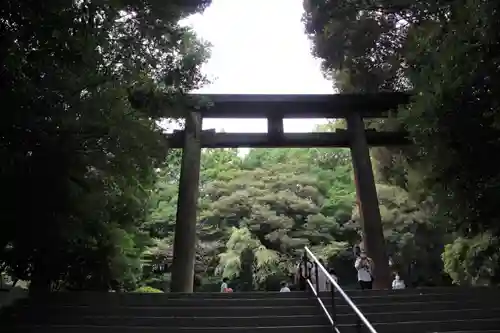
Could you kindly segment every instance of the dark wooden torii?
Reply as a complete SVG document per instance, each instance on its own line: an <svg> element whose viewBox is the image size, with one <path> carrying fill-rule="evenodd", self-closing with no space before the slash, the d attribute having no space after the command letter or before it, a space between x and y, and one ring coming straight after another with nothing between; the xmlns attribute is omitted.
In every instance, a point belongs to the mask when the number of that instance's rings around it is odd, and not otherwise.
<svg viewBox="0 0 500 333"><path fill-rule="evenodd" d="M175 231L171 287L171 292L192 292L194 275L197 213L197 203L199 191L199 183L201 148L252 147L349 147L351 151L357 194L359 199L362 231L365 250L375 263L375 288L389 288L391 280L380 215L379 206L368 146L380 146L403 145L408 143L406 132L382 132L365 129L363 118L385 118L400 105L409 102L409 93L392 93L365 94L303 95L191 95L207 106L195 106L186 116L185 129L169 136L170 148L183 148ZM217 133L212 130L202 131L202 118L268 118L268 133ZM284 118L343 118L347 120L347 130L341 130L331 133L283 133L283 122Z"/></svg>

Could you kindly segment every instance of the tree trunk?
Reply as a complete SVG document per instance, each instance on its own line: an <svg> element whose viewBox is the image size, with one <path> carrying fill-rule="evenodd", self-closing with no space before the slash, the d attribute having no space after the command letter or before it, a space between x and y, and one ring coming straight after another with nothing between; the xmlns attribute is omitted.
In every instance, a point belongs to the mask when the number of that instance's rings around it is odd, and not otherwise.
<svg viewBox="0 0 500 333"><path fill-rule="evenodd" d="M381 219L377 194L375 184L369 149L366 138L364 123L360 115L356 114L352 114L347 120L348 128L351 134L351 153L355 177L356 189L359 200L359 204L364 247L368 255L374 262L374 287L378 289L388 289L391 285L391 280Z"/></svg>
<svg viewBox="0 0 500 333"><path fill-rule="evenodd" d="M202 120L199 113L193 113L186 117L186 123L184 133L184 146L182 156L175 230L172 268L171 287L170 285L171 292L193 292L195 257L197 210L197 204L199 192L199 180L201 153L201 126Z"/></svg>

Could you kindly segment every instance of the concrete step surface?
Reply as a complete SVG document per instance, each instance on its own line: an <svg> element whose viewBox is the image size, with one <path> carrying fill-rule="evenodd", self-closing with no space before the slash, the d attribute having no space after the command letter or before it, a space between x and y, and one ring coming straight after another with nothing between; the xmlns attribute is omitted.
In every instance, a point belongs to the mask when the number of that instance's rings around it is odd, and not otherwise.
<svg viewBox="0 0 500 333"><path fill-rule="evenodd" d="M271 296L267 298L243 298L245 299L227 297L225 298L185 298L173 299L158 297L112 297L104 296L100 298L89 298L83 297L72 300L56 301L49 299L38 298L36 299L25 300L22 304L36 306L48 306L52 305L57 306L67 305L78 306L92 306L96 305L103 306L162 306L181 307L214 306L219 307L224 306L228 307L237 306L296 306L306 304L313 298L304 292L300 297L275 298Z"/></svg>
<svg viewBox="0 0 500 333"><path fill-rule="evenodd" d="M300 292L281 293L275 292L210 293L195 293L191 294L173 293L158 294L144 293L125 293L61 292L46 295L33 299L26 299L25 302L34 304L39 303L61 305L84 305L100 303L131 306L138 305L164 305L201 304L205 302L215 302L221 305L225 302L234 303L235 301L266 302L270 299L280 302L295 301L309 297L308 293ZM438 288L391 290L369 290L365 291L351 290L345 291L353 300L361 303L378 302L377 300L388 298L392 300L418 297L425 300L485 297L500 297L500 289L486 288ZM323 299L331 299L331 292L322 292L319 296ZM341 296L337 294L336 300L342 301Z"/></svg>
<svg viewBox="0 0 500 333"><path fill-rule="evenodd" d="M396 321L399 323L403 322L444 321L452 319L468 320L469 319L489 319L500 318L500 303L498 308L488 309L483 308L473 309L460 309L435 311L429 310L425 307L418 311L403 312L399 311L380 313L364 313L369 322L374 323L391 323ZM352 312L349 314L345 314L337 315L337 322L340 324L356 324L358 317Z"/></svg>
<svg viewBox="0 0 500 333"><path fill-rule="evenodd" d="M0 317L0 333L52 333L126 333L155 332L184 333L219 332L268 333L331 332L331 328L316 299L309 293L302 292L280 293L264 293L260 292L242 293L155 294L83 293L57 293L20 301ZM466 333L481 332L500 333L500 289L486 288L463 288L438 288L410 289L398 291L379 290L363 291L355 290L347 292L379 333ZM338 295L335 299L338 328L341 333L357 332L357 319L352 310ZM332 303L331 293L325 292L320 295L329 310Z"/></svg>
<svg viewBox="0 0 500 333"><path fill-rule="evenodd" d="M127 302L133 301L142 303L163 301L168 300L179 300L186 301L190 300L235 299L304 298L304 292L292 292L288 293L270 292L246 292L224 293L194 293L190 294L178 293L109 293L87 292L57 292L41 296L44 302L63 304L67 303L74 304L80 302L95 301L118 302L122 301ZM414 289L392 290L346 290L346 293L352 298L371 296L376 297L397 296L401 297L419 295L430 295L445 294L458 296L459 295L479 295L495 293L500 294L500 288L481 288L483 287L469 288L447 287L445 288L428 288ZM321 292L320 297L331 297L331 292Z"/></svg>
<svg viewBox="0 0 500 333"><path fill-rule="evenodd" d="M100 315L113 315L145 317L170 316L196 317L205 316L212 317L223 313L228 317L244 314L248 316L271 315L308 315L318 313L318 303L314 298L310 298L301 305L269 306L215 306L208 304L196 307L156 306L122 306L110 307L99 304L91 306L57 306L51 305L42 307L36 306L26 306L18 307L15 312L24 313L28 316L39 316L44 317L56 313L61 316L81 315L85 316ZM483 300L454 300L431 302L423 302L417 301L378 303L362 304L358 307L365 313L390 313L420 311L422 309L433 312L435 311L465 309L492 308L499 304L497 298L490 298ZM338 314L353 314L352 310L348 305L343 304L335 306Z"/></svg>
<svg viewBox="0 0 500 333"><path fill-rule="evenodd" d="M143 326L111 326L77 325L32 326L20 325L14 328L8 327L3 327L2 332L11 333L112 333L141 333L145 332L158 333L162 332L177 333L184 333L221 332L234 333L238 332L249 333L285 333L289 332L294 333L313 333L332 332L331 326L327 325L285 326L251 327L184 327L170 328ZM415 322L373 324L378 333L425 333L448 332L476 332L499 331L500 319L490 319L486 320L459 320L428 322L423 322L419 321ZM357 325L338 325L339 332L352 333L357 333ZM367 328L362 327L360 332L364 333L368 332Z"/></svg>
<svg viewBox="0 0 500 333"><path fill-rule="evenodd" d="M432 333L441 332L464 331L500 330L500 318L476 319L468 320L451 319L444 321L420 321L398 322L396 316L393 323L372 323L372 324L378 333ZM340 324L338 327L339 331L343 333L357 333L357 326L354 324L346 325ZM366 328L362 327L362 332L365 333L369 332Z"/></svg>
<svg viewBox="0 0 500 333"><path fill-rule="evenodd" d="M193 327L171 328L168 329L155 327L125 326L117 326L113 327L105 326L77 325L69 325L65 326L19 326L14 328L6 327L4 332L3 327L1 332L10 333L167 333L203 333L207 332L212 333L299 333L331 333L333 328L329 325L291 326L248 327Z"/></svg>
<svg viewBox="0 0 500 333"><path fill-rule="evenodd" d="M227 317L240 316L244 314L248 316L267 316L274 315L278 316L295 315L311 315L318 314L318 305L311 301L310 305L288 306L282 306L252 307L244 306L222 307L208 306L187 308L189 307L167 307L163 306L159 307L143 307L139 306L133 307L102 307L92 306L70 307L54 307L17 309L16 313L20 313L28 317L47 317L54 313L60 316L107 316L111 315L122 316L149 317L169 316L176 317L211 317L218 316L222 313Z"/></svg>
<svg viewBox="0 0 500 333"><path fill-rule="evenodd" d="M120 316L83 316L79 315L61 316L56 314L46 317L28 317L20 318L20 323L36 325L70 325L119 326L141 326L170 328L175 327L235 327L242 326L246 327L257 326L296 326L329 324L326 319L319 311L314 315L306 315L284 316L271 315L228 317L224 312L215 317L184 317L167 315L154 317ZM500 308L496 309L468 309L437 311L437 312L421 310L423 311L388 313L364 313L372 324L387 323L393 323L396 319L400 323L408 322L445 321L451 318L463 320L490 319L500 318ZM357 323L357 316L353 314L337 315L337 324L347 324L351 325Z"/></svg>
<svg viewBox="0 0 500 333"><path fill-rule="evenodd" d="M174 317L170 316L150 317L99 316L60 316L54 315L50 317L40 318L23 318L21 322L26 324L41 325L82 325L105 326L131 326L172 328L177 327L243 327L292 326L327 325L329 323L324 315L317 311L315 315L275 316L253 316L227 317L222 313L215 317Z"/></svg>
<svg viewBox="0 0 500 333"><path fill-rule="evenodd" d="M69 305L87 306L98 304L102 306L159 306L182 307L196 307L208 305L219 307L225 306L230 307L237 305L242 306L298 306L311 299L312 295L305 293L294 293L287 297L281 297L279 293L271 293L267 298L247 296L243 298L230 296L209 298L178 298L161 297L156 294L152 296L145 294L132 294L117 296L110 293L99 296L95 294L89 295L75 295L75 298L71 298L71 294L66 293L62 296L21 300L23 304L36 306ZM454 301L499 299L500 292L496 291L487 292L482 289L476 292L468 291L457 293L433 293L429 292L416 294L392 293L386 295L376 294L366 295L356 294L350 298L357 305L380 303L390 303L395 302L399 303L414 302L433 302ZM325 293L320 296L324 303L331 304L332 300L330 295ZM337 304L345 304L344 299L336 296L335 300ZM214 294L206 294L208 297Z"/></svg>

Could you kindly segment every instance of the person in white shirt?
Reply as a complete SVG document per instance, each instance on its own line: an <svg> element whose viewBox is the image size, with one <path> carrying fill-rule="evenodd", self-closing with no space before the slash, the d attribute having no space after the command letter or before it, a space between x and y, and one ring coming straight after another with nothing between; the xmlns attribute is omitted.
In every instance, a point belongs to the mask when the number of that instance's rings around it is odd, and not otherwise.
<svg viewBox="0 0 500 333"><path fill-rule="evenodd" d="M373 261L368 257L364 251L362 251L359 256L356 260L355 265L354 265L358 273L358 281L360 286L362 290L367 289L373 289L373 267L374 269Z"/></svg>
<svg viewBox="0 0 500 333"><path fill-rule="evenodd" d="M282 282L281 285L280 293L283 292L290 292L290 290L288 286L287 282Z"/></svg>
<svg viewBox="0 0 500 333"><path fill-rule="evenodd" d="M405 289L406 286L405 285L404 281L401 279L399 274L396 274L394 279L392 283L392 289L396 290L397 289Z"/></svg>
<svg viewBox="0 0 500 333"><path fill-rule="evenodd" d="M328 285L328 279L321 269L318 266L318 275L319 291L322 292L327 291L329 290ZM324 259L319 259L320 264L326 269L326 266L324 261L322 260ZM315 266L313 264L313 269L314 273L313 274L315 279ZM316 280L314 279L312 282L316 288Z"/></svg>
<svg viewBox="0 0 500 333"><path fill-rule="evenodd" d="M220 290L221 293L224 293L228 291L228 283L229 279L226 277L224 278L223 278Z"/></svg>

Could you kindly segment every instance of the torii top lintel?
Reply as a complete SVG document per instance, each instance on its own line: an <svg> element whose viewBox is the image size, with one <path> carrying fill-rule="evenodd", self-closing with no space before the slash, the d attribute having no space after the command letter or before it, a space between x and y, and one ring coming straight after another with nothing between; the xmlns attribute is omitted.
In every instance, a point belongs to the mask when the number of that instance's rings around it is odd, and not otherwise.
<svg viewBox="0 0 500 333"><path fill-rule="evenodd" d="M371 118L387 117L390 110L396 110L399 105L408 103L411 94L402 92L383 92L385 93L365 94L306 94L302 95L280 94L269 95L259 94L191 94L196 99L202 101L201 105L206 105L197 108L203 118L343 118L357 111L362 117Z"/></svg>

